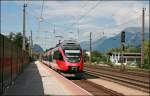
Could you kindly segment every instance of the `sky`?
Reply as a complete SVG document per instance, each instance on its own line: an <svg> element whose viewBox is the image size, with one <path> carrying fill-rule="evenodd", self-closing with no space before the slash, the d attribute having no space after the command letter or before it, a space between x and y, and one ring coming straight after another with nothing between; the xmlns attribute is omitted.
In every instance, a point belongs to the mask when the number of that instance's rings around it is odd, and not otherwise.
<svg viewBox="0 0 150 96"><path fill-rule="evenodd" d="M92 33L92 40L94 41L103 37L111 37L115 35L120 33L123 30L128 27L141 27L142 13L142 8L146 8L145 13L145 26L149 28L149 1L135 1L137 0L129 1L88 1L90 0L84 1L77 1L79 0L71 1L36 1L13 1L7 0L9 1L1 1L1 33L5 35L7 35L11 32L22 32L23 27L23 4L25 3L27 4L26 11L26 36L29 37L31 29L33 33L33 42L34 44L38 44L45 49L55 46L59 39L64 40L72 38L75 39L80 42L87 41L89 41L89 36L91 31Z"/></svg>

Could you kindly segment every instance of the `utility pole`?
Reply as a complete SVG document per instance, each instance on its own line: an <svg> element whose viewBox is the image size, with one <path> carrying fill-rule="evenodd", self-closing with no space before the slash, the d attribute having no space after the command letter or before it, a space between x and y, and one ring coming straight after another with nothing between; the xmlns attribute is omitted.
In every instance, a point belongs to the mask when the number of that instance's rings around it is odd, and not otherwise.
<svg viewBox="0 0 150 96"><path fill-rule="evenodd" d="M31 57L31 36L29 36L29 54Z"/></svg>
<svg viewBox="0 0 150 96"><path fill-rule="evenodd" d="M143 8L142 13L142 26L141 39L141 63L140 67L142 68L144 63L144 34L145 20L145 12L146 8Z"/></svg>
<svg viewBox="0 0 150 96"><path fill-rule="evenodd" d="M31 33L31 38L30 36L31 41L30 44L31 44L30 47L31 57L32 59L32 53L33 43L32 34L32 30L30 31Z"/></svg>
<svg viewBox="0 0 150 96"><path fill-rule="evenodd" d="M56 38L55 29L55 23L54 25L53 34L54 38L53 39L55 44L55 36Z"/></svg>
<svg viewBox="0 0 150 96"><path fill-rule="evenodd" d="M90 56L89 61L90 59L90 63L91 65L92 55L92 37L91 39L92 33L90 31Z"/></svg>
<svg viewBox="0 0 150 96"><path fill-rule="evenodd" d="M77 29L78 39L78 43L79 41L79 24Z"/></svg>
<svg viewBox="0 0 150 96"><path fill-rule="evenodd" d="M54 35L55 35L55 25L54 23L54 27L53 31ZM55 37L55 36L54 36L54 37Z"/></svg>
<svg viewBox="0 0 150 96"><path fill-rule="evenodd" d="M61 43L61 39L64 37L59 35L54 37L57 38L57 37L60 38L58 42L59 45Z"/></svg>
<svg viewBox="0 0 150 96"><path fill-rule="evenodd" d="M22 48L25 52L26 48L25 35L26 29L26 10L27 4L24 4L23 7L23 37Z"/></svg>
<svg viewBox="0 0 150 96"><path fill-rule="evenodd" d="M61 42L61 40L59 40L59 45Z"/></svg>

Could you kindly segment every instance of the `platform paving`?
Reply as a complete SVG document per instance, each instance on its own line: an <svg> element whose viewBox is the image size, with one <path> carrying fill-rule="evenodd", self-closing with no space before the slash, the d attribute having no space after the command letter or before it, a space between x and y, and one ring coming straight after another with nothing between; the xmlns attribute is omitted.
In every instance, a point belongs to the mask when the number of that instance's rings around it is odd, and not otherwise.
<svg viewBox="0 0 150 96"><path fill-rule="evenodd" d="M49 68L45 65L38 61L35 62L30 64L29 65L24 71L18 78L15 82L15 84L8 89L4 94L5 95L19 95L17 96L26 95L31 95L29 96L37 95L35 96L44 95L63 95L64 96L68 95L68 96L72 95L76 95L80 96L83 95L85 96L92 95L92 94L81 88L69 80L65 78L56 72Z"/></svg>

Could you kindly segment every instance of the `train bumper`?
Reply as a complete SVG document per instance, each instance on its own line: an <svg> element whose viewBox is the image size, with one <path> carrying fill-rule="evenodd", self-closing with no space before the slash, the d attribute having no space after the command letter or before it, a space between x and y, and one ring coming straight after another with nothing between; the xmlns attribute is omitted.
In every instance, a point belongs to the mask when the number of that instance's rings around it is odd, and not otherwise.
<svg viewBox="0 0 150 96"><path fill-rule="evenodd" d="M66 72L61 72L62 75L66 77L77 77L81 78L84 74L84 72L82 71L74 73L67 72L65 71Z"/></svg>

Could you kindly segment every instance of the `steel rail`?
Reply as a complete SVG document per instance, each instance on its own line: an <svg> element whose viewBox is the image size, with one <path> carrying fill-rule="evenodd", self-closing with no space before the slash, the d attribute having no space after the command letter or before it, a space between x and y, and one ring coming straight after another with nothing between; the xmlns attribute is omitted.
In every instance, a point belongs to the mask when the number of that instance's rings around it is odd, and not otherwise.
<svg viewBox="0 0 150 96"><path fill-rule="evenodd" d="M146 84L145 82L143 83L136 81L126 78L118 77L120 76L115 76L111 74L112 75L103 73L97 71L93 69L94 70L88 69L89 70L85 69L84 71L89 74L93 75L94 76L100 77L100 78L112 81L126 86L135 88L142 91L147 92L149 92L149 84L148 83Z"/></svg>

